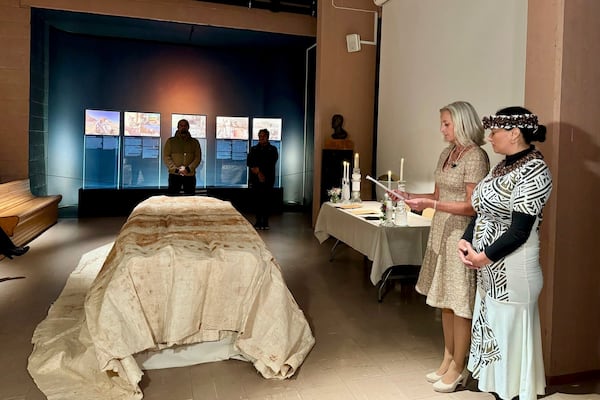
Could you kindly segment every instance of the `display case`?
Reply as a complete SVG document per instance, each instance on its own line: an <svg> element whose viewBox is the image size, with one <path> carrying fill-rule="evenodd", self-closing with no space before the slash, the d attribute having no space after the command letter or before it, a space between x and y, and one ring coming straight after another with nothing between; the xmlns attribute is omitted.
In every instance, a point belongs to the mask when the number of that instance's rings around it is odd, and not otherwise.
<svg viewBox="0 0 600 400"><path fill-rule="evenodd" d="M126 188L151 187L158 187L159 183L161 163L160 113L138 112L124 112L124 127L122 169L121 187Z"/></svg>
<svg viewBox="0 0 600 400"><path fill-rule="evenodd" d="M120 112L116 111L86 109L85 114L84 139L83 182L83 188L117 188L119 184L119 170L120 138L119 134L120 130Z"/></svg>
<svg viewBox="0 0 600 400"><path fill-rule="evenodd" d="M249 117L230 117L218 116L216 120L216 151L215 174L215 186L244 186L248 184L248 172L246 162L248 151L249 129Z"/></svg>

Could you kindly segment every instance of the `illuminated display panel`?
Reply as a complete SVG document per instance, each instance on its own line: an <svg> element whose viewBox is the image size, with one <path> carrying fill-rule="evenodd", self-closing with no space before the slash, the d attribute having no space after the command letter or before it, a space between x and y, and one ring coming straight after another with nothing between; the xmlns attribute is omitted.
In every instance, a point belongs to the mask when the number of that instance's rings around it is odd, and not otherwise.
<svg viewBox="0 0 600 400"><path fill-rule="evenodd" d="M188 114L172 114L172 134L174 135L177 129L177 124L180 119L185 119L189 122L190 126L190 133L192 137L200 139L202 138L206 138L206 115Z"/></svg>
<svg viewBox="0 0 600 400"><path fill-rule="evenodd" d="M126 111L124 115L124 136L141 136L160 137L160 113L134 112L128 112Z"/></svg>
<svg viewBox="0 0 600 400"><path fill-rule="evenodd" d="M269 141L281 141L282 133L282 118L253 118L252 123L252 140L258 140L258 132L262 129L267 129L269 132Z"/></svg>
<svg viewBox="0 0 600 400"><path fill-rule="evenodd" d="M120 132L120 112L116 111L101 110L85 109L85 135L98 135L119 136Z"/></svg>
<svg viewBox="0 0 600 400"><path fill-rule="evenodd" d="M249 136L249 117L231 117L217 116L216 121L216 139L233 139L248 140Z"/></svg>

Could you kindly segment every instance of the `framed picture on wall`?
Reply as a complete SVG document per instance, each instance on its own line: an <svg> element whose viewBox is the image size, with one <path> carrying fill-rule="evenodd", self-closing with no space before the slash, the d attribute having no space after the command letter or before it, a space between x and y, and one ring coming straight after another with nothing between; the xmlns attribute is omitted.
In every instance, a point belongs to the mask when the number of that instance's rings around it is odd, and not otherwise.
<svg viewBox="0 0 600 400"><path fill-rule="evenodd" d="M172 135L174 135L177 130L177 125L179 120L185 119L189 122L190 126L189 130L192 137L200 139L202 138L206 138L206 115L190 114L171 114L172 126Z"/></svg>
<svg viewBox="0 0 600 400"><path fill-rule="evenodd" d="M282 118L253 118L252 123L252 139L258 141L258 132L262 129L267 129L269 132L269 141L281 141L282 133Z"/></svg>
<svg viewBox="0 0 600 400"><path fill-rule="evenodd" d="M160 137L160 113L140 112L134 112L126 111L124 114L124 136L143 136Z"/></svg>
<svg viewBox="0 0 600 400"><path fill-rule="evenodd" d="M116 111L103 110L85 109L85 125L84 130L85 135L100 135L119 136L120 132L120 112Z"/></svg>
<svg viewBox="0 0 600 400"><path fill-rule="evenodd" d="M234 117L216 116L216 139L233 139L248 140L249 136L249 117Z"/></svg>

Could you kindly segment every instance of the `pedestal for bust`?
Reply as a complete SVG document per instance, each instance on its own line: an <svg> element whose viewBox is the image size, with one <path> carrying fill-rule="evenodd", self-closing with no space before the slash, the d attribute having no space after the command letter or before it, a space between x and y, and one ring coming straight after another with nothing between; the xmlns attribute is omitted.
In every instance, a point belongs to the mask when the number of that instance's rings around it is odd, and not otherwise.
<svg viewBox="0 0 600 400"><path fill-rule="evenodd" d="M324 147L322 151L321 191L320 203L328 201L327 191L333 187L342 188L343 165L343 161L348 161L352 166L354 150L353 152L354 145L352 140L346 139L326 139Z"/></svg>
<svg viewBox="0 0 600 400"><path fill-rule="evenodd" d="M352 140L348 139L339 139L327 138L324 145L324 149L335 150L353 150L354 148L354 144Z"/></svg>

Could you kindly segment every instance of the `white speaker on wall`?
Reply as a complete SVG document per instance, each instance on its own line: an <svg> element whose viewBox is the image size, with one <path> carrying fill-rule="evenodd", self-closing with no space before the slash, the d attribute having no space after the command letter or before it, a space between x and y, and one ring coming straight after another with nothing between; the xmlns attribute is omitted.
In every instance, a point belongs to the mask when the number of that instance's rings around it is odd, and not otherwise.
<svg viewBox="0 0 600 400"><path fill-rule="evenodd" d="M348 34L347 36L346 34L347 50L349 52L357 52L361 50L361 44L360 35L358 34Z"/></svg>
<svg viewBox="0 0 600 400"><path fill-rule="evenodd" d="M389 0L374 0L374 4L380 7L381 7Z"/></svg>

